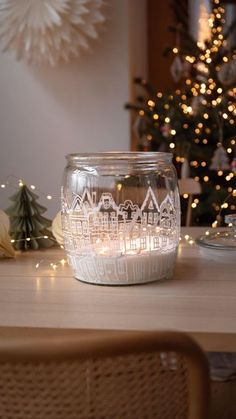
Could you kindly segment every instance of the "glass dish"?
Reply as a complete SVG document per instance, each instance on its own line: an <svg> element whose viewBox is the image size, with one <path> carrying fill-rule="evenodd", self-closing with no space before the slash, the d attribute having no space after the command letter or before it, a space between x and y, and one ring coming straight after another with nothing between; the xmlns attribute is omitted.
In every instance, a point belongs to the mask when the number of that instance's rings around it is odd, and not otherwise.
<svg viewBox="0 0 236 419"><path fill-rule="evenodd" d="M236 263L236 214L230 214L225 217L225 220L230 226L228 230L218 231L214 231L207 235L203 235L196 239L196 243L199 247L202 256L215 261L225 263Z"/></svg>

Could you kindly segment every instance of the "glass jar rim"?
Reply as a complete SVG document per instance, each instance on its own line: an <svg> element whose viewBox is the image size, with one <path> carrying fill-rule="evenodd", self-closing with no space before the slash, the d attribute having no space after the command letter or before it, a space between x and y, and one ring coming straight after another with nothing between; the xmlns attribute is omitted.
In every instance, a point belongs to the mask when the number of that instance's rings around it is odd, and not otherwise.
<svg viewBox="0 0 236 419"><path fill-rule="evenodd" d="M173 158L173 154L169 152L142 152L128 151L122 152L118 151L108 152L84 153L74 153L66 155L66 160L67 158L68 163L94 163L101 164L108 163L112 161L120 162L120 163L124 162L143 163L154 163L163 161L164 162L171 162Z"/></svg>

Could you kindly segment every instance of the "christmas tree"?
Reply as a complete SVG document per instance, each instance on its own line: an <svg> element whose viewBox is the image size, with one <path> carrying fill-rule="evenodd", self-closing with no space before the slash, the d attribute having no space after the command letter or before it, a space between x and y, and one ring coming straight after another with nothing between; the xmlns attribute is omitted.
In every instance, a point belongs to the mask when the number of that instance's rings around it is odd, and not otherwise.
<svg viewBox="0 0 236 419"><path fill-rule="evenodd" d="M171 48L174 58L171 70L174 79L178 84L178 88L169 92L158 92L147 81L140 78L135 79L135 83L143 88L144 95L137 97L136 103L126 105L126 109L132 109L138 113L134 128L139 141L138 148L144 151L171 151L174 155L174 162L180 176L182 163L187 161L190 167L190 176L201 183L203 194L193 204L193 216L196 223L208 224L214 221L226 196L235 189L235 180L236 134L234 125L236 112L235 100L236 90L236 45L230 45L229 37L236 25L235 21L225 31L225 10L220 0L213 0L211 13L208 19L211 37L203 42L196 42L183 27L178 26L175 30L178 35L178 45ZM236 208L235 203L231 202L228 206L228 211L233 212Z"/></svg>
<svg viewBox="0 0 236 419"><path fill-rule="evenodd" d="M46 211L46 208L37 203L38 196L31 191L26 185L22 184L17 192L10 198L13 203L6 211L10 218L10 233L14 247L18 250L25 250L51 247L54 243L51 232L46 228L51 225L51 221L41 215Z"/></svg>

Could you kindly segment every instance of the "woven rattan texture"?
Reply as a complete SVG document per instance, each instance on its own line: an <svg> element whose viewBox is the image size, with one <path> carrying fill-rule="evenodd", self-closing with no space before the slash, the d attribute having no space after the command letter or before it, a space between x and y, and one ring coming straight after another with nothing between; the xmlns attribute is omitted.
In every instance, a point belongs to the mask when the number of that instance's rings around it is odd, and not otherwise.
<svg viewBox="0 0 236 419"><path fill-rule="evenodd" d="M148 418L167 419L187 419L188 401L188 378L187 367L184 357L172 353L158 353L141 354L91 360L42 363L22 363L10 364L4 363L0 365L0 419L76 419L80 418L89 419L111 418L128 419Z"/></svg>
<svg viewBox="0 0 236 419"><path fill-rule="evenodd" d="M211 382L211 410L210 419L236 419L236 379L231 381L219 382Z"/></svg>

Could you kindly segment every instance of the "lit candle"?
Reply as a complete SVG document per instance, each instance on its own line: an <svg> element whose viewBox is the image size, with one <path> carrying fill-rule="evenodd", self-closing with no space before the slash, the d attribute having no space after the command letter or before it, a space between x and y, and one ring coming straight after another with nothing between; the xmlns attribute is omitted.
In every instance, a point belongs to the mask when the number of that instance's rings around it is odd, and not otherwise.
<svg viewBox="0 0 236 419"><path fill-rule="evenodd" d="M168 240L168 247L157 250L139 250L141 251L129 250L124 255L121 251L120 255L111 255L109 248L105 247L101 249L98 253L85 255L78 257L69 256L74 268L76 277L81 280L87 282L118 285L123 284L142 283L169 278L172 274L174 264L176 256L176 246L174 242L171 244ZM158 239L162 240L161 235Z"/></svg>
<svg viewBox="0 0 236 419"><path fill-rule="evenodd" d="M130 235L127 235L127 224L120 223L116 232L103 234L99 231L101 238L91 238L96 235L94 230L97 223L93 224L90 219L89 238L89 242L86 247L86 241L82 235L82 231L69 238L69 247L72 240L73 242L73 249L69 255L69 261L73 268L75 273L75 277L85 282L116 285L125 284L142 283L169 278L172 274L177 249L176 234L176 229L155 227L151 224L144 228L138 223L133 223ZM80 254L76 253L78 248L80 249Z"/></svg>

